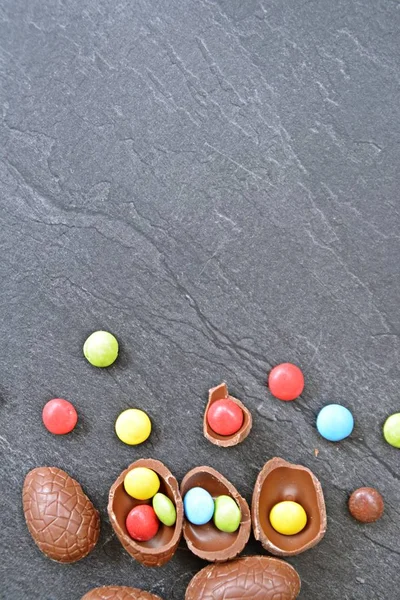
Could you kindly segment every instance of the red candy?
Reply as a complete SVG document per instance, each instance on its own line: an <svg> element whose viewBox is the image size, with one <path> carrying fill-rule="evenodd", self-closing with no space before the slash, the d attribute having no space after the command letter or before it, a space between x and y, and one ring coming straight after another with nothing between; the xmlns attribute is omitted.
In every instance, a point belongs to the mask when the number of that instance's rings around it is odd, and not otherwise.
<svg viewBox="0 0 400 600"><path fill-rule="evenodd" d="M211 429L216 433L223 436L227 436L235 434L242 426L244 418L243 411L235 402L228 398L218 400L211 405L207 413L207 422Z"/></svg>
<svg viewBox="0 0 400 600"><path fill-rule="evenodd" d="M131 538L137 541L143 542L152 539L157 534L159 527L159 521L153 508L149 505L138 505L130 511L126 519L126 528Z"/></svg>
<svg viewBox="0 0 400 600"><path fill-rule="evenodd" d="M60 434L66 434L72 431L77 423L78 417L76 410L72 404L65 399L55 398L46 403L43 409L42 415L42 419L45 426L51 433L59 435Z"/></svg>
<svg viewBox="0 0 400 600"><path fill-rule="evenodd" d="M304 377L302 371L296 365L289 363L282 363L271 370L268 380L268 384L271 394L280 400L289 401L293 400L300 396L304 388Z"/></svg>

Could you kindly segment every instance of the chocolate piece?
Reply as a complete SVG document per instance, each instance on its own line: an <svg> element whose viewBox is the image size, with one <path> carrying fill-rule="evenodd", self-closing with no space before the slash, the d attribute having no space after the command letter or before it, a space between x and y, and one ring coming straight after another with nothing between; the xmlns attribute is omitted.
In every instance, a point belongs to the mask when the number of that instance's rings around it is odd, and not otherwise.
<svg viewBox="0 0 400 600"><path fill-rule="evenodd" d="M146 566L155 567L161 566L170 560L174 554L179 543L182 531L183 513L183 505L179 490L178 482L166 466L158 460L148 459L139 459L122 472L112 486L109 493L108 512L111 524L125 550L134 558ZM156 472L160 479L160 492L166 495L175 504L177 516L175 525L171 527L166 526L161 523L157 534L150 540L146 542L139 542L132 539L127 532L125 521L130 510L136 506L143 504L151 504L153 499L145 500L137 500L128 495L124 487L124 478L129 471L137 467L146 467Z"/></svg>
<svg viewBox="0 0 400 600"><path fill-rule="evenodd" d="M139 589L123 586L105 586L103 587L99 587L91 590L82 597L81 600L161 600L160 597Z"/></svg>
<svg viewBox="0 0 400 600"><path fill-rule="evenodd" d="M355 519L363 523L369 523L377 521L382 515L384 511L384 502L382 496L376 489L369 487L363 487L354 491L350 497L348 506L351 514Z"/></svg>
<svg viewBox="0 0 400 600"><path fill-rule="evenodd" d="M94 547L97 543L100 531L100 521L99 514L78 483L65 472L57 467L40 467L34 469L27 474L23 487L23 509L28 528L35 542L41 551L51 559L63 563L73 563L85 557Z"/></svg>
<svg viewBox="0 0 400 600"><path fill-rule="evenodd" d="M235 533L226 533L218 530L212 521L204 525L194 525L184 518L183 533L189 549L196 555L205 560L212 562L221 562L235 558L244 548L249 538L251 526L251 520L249 507L245 499L241 497L236 489L229 481L213 468L205 466L201 466L193 469L186 474L181 484L181 492L182 498L191 488L199 486L208 491L214 499L221 495L228 495L236 501L241 511L241 524Z"/></svg>
<svg viewBox="0 0 400 600"><path fill-rule="evenodd" d="M292 464L280 458L274 458L265 464L258 476L253 493L252 504L252 510L253 530L255 538L261 542L264 548L272 554L280 556L291 556L299 554L314 546L321 540L325 533L327 525L325 503L322 488L318 480L310 470L304 466ZM269 520L269 514L274 505L285 500L291 500L300 504L305 510L307 514L307 524L302 531L294 535L283 535L274 530Z"/></svg>
<svg viewBox="0 0 400 600"><path fill-rule="evenodd" d="M250 412L241 401L229 395L227 386L224 382L219 385L209 390L209 397L203 420L203 432L205 437L214 444L221 447L228 447L236 445L242 442L249 434L252 427L252 416ZM242 409L244 418L241 428L234 434L227 436L220 435L211 429L207 421L207 412L212 404L216 401L227 398L228 398L236 404Z"/></svg>
<svg viewBox="0 0 400 600"><path fill-rule="evenodd" d="M279 559L261 556L253 556L237 559L228 563L207 566L194 576L186 591L185 600L264 600L295 600L300 592L301 583L299 575L291 565Z"/></svg>

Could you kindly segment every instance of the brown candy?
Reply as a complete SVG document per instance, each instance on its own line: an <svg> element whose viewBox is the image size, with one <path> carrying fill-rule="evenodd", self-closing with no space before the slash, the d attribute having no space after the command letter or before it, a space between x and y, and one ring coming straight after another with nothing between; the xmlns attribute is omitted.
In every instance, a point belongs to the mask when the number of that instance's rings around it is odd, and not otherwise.
<svg viewBox="0 0 400 600"><path fill-rule="evenodd" d="M228 447L236 445L242 442L249 434L252 427L252 417L250 412L241 401L229 395L227 386L224 382L219 385L209 390L209 398L204 415L203 426L203 432L205 437L214 444L221 447ZM228 398L240 407L243 412L244 419L241 428L234 434L227 436L220 435L212 430L209 425L207 419L207 413L212 404L216 401L227 398Z"/></svg>
<svg viewBox="0 0 400 600"><path fill-rule="evenodd" d="M174 554L179 543L182 531L183 515L183 505L177 480L165 465L159 461L151 459L139 459L122 472L112 486L109 493L108 512L111 524L122 545L129 554L138 561L146 566L155 567L161 566L170 560ZM147 542L139 542L132 539L128 534L125 523L127 516L131 509L140 504L151 504L152 500L137 500L128 495L124 487L124 478L129 471L137 467L145 467L151 469L159 476L160 482L159 492L165 494L175 505L177 518L174 526L170 527L166 526L161 523L157 535Z"/></svg>
<svg viewBox="0 0 400 600"><path fill-rule="evenodd" d="M184 518L183 533L189 549L196 555L205 560L212 562L221 562L235 558L244 548L249 538L251 527L251 520L249 507L246 501L229 481L213 468L205 466L201 466L193 469L187 473L181 484L181 492L182 498L191 488L201 487L208 491L214 499L221 495L228 495L235 500L241 511L241 522L237 531L233 533L228 533L218 530L212 521L204 525L194 525Z"/></svg>
<svg viewBox="0 0 400 600"><path fill-rule="evenodd" d="M326 531L327 523L324 495L319 481L309 469L303 466L292 464L280 458L274 458L266 463L258 476L253 493L252 508L253 531L255 538L261 542L264 548L272 554L280 556L292 556L301 553L317 544L323 537ZM300 504L305 510L307 514L307 524L302 531L294 535L284 535L277 532L270 523L269 514L274 505L285 500L291 500Z"/></svg>
<svg viewBox="0 0 400 600"><path fill-rule="evenodd" d="M41 551L51 559L63 563L73 563L85 557L96 545L100 531L100 520L98 512L83 491L79 483L62 470L55 467L40 467L34 469L27 474L23 487L23 509L28 528L35 542Z"/></svg>
<svg viewBox="0 0 400 600"><path fill-rule="evenodd" d="M295 600L300 592L301 583L299 575L291 565L279 559L261 556L251 556L253 557L240 558L228 563L207 566L194 576L186 591L185 600Z"/></svg>
<svg viewBox="0 0 400 600"><path fill-rule="evenodd" d="M123 586L105 586L103 587L99 587L91 590L83 596L81 600L161 600L160 597L139 589Z"/></svg>
<svg viewBox="0 0 400 600"><path fill-rule="evenodd" d="M381 518L384 511L384 502L382 496L376 489L369 487L363 487L354 491L350 497L348 506L351 514L355 519L363 523L369 523L374 522Z"/></svg>

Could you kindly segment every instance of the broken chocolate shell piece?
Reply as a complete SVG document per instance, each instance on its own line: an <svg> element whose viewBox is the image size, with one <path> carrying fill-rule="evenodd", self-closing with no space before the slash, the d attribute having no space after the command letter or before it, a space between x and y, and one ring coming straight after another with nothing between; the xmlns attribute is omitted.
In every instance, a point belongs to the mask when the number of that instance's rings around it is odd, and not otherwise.
<svg viewBox="0 0 400 600"><path fill-rule="evenodd" d="M301 583L299 575L294 568L283 560L262 556L253 556L241 558L224 564L210 565L204 568L193 577L186 591L185 600L226 600L230 599L251 600L296 600L300 591Z"/></svg>
<svg viewBox="0 0 400 600"><path fill-rule="evenodd" d="M162 600L160 597L139 589L123 586L105 586L92 589L81 598L81 600Z"/></svg>
<svg viewBox="0 0 400 600"><path fill-rule="evenodd" d="M227 495L233 498L241 510L241 522L236 532L228 533L221 531L215 526L212 520L204 525L194 525L184 518L183 529L184 537L189 548L193 553L204 560L212 562L222 562L235 558L244 548L249 538L251 527L250 509L246 501L228 480L213 468L206 466L199 466L187 473L181 484L181 492L182 498L191 488L200 487L208 491L214 499L222 495Z"/></svg>
<svg viewBox="0 0 400 600"><path fill-rule="evenodd" d="M228 447L236 445L242 442L249 434L252 427L252 416L250 412L241 401L229 395L227 386L224 382L219 385L209 390L209 397L203 420L203 432L205 437L212 443L221 447ZM225 399L226 397L240 407L243 413L243 423L240 429L234 434L226 436L220 435L212 430L207 421L207 414L212 404L219 400Z"/></svg>
<svg viewBox="0 0 400 600"><path fill-rule="evenodd" d="M294 465L280 458L273 458L265 464L258 476L254 489L252 501L252 518L254 535L269 553L279 556L291 556L299 554L316 545L323 537L326 531L327 521L323 491L320 483L313 473L307 468L301 465ZM294 535L284 535L277 532L272 526L269 519L270 511L276 504L285 500L289 500L299 503L307 513L307 524L302 531Z"/></svg>
<svg viewBox="0 0 400 600"><path fill-rule="evenodd" d="M139 459L122 472L110 489L108 507L108 512L111 524L122 545L129 554L139 562L147 566L154 567L162 566L172 558L178 546L182 532L183 514L183 505L179 490L178 482L169 470L162 462L151 459ZM146 500L136 500L125 491L124 480L127 473L132 469L139 467L145 467L152 470L160 477L160 492L166 495L174 503L176 510L176 524L170 527L161 523L157 534L150 540L146 542L139 542L132 539L129 535L126 528L126 518L131 509L138 505L152 503L152 499Z"/></svg>

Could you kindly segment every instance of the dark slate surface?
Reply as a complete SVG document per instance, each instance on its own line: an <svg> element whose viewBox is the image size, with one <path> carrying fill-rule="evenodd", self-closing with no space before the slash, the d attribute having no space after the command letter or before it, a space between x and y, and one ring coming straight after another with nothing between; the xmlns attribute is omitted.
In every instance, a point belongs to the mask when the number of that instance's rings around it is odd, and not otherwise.
<svg viewBox="0 0 400 600"><path fill-rule="evenodd" d="M110 529L106 513L108 488L121 470L139 456L162 458L179 479L195 464L210 464L229 477L249 501L257 474L265 461L276 454L311 467L324 484L329 518L328 534L318 547L290 560L302 576L304 600L394 600L399 597L399 452L382 442L381 427L386 416L399 410L399 122L399 2L392 0L324 0L307 2L207 0L194 1L4 0L0 2L1 147L0 152L1 244L1 521L1 599L78 600L90 587L108 583L140 586L171 600L182 600L190 577L204 565L182 545L171 563L156 572L139 566L123 550ZM45 464L60 466L77 478L102 513L102 535L95 552L72 567L54 564L41 555L26 531L21 508L21 486L28 469ZM208 388L223 380L252 409L255 430L241 446L226 450L216 448L202 438L201 421ZM287 359L299 363L306 373L306 390L299 401L287 405L271 398L264 387L269 367ZM328 402L341 402L354 411L357 425L351 439L335 446L319 438L314 425L317 411ZM155 425L150 441L137 449L121 445L112 430L118 412L133 405L149 411ZM108 371L91 368L80 354L86 335L99 327L114 331L122 345L120 361ZM378 487L386 499L386 514L379 523L364 527L351 520L345 505L349 492L364 484ZM41 424L41 407L52 396L68 397L77 407L81 421L73 434L60 438L49 435ZM252 540L246 552L262 552L261 546Z"/></svg>

